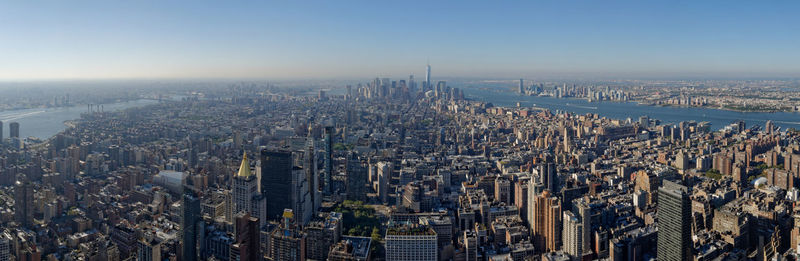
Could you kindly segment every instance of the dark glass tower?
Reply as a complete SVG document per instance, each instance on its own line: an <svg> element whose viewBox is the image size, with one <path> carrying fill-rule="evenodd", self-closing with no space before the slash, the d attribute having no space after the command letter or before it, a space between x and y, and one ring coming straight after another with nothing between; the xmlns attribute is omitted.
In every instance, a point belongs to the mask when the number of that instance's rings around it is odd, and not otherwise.
<svg viewBox="0 0 800 261"><path fill-rule="evenodd" d="M691 236L691 203L689 197L687 187L665 180L663 185L658 191L658 232L657 255L658 260L676 261L681 260L690 260L693 258L692 253L693 246Z"/></svg>
<svg viewBox="0 0 800 261"><path fill-rule="evenodd" d="M201 203L199 198L192 192L187 189L185 189L182 199L181 227L182 256L183 260L197 260L199 256L197 250L197 238L198 224L201 220Z"/></svg>
<svg viewBox="0 0 800 261"><path fill-rule="evenodd" d="M15 210L14 214L16 222L21 225L25 227L32 225L33 218L34 212L34 203L33 196L34 192L31 184L24 175L15 183L14 192L14 197L15 201L14 206Z"/></svg>
<svg viewBox="0 0 800 261"><path fill-rule="evenodd" d="M14 138L19 138L19 128L20 126L18 122L12 122L10 123L9 124L10 133L9 137Z"/></svg>
<svg viewBox="0 0 800 261"><path fill-rule="evenodd" d="M262 192L265 196L267 200L267 218L273 220L279 218L283 213L284 209L292 209L292 200L291 196L292 190L292 153L288 151L282 151L265 149L261 151L261 182Z"/></svg>

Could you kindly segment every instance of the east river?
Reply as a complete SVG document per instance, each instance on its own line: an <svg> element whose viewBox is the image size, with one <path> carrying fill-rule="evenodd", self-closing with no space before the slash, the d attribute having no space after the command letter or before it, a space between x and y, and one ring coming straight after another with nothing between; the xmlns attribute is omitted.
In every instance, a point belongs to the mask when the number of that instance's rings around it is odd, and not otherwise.
<svg viewBox="0 0 800 261"><path fill-rule="evenodd" d="M744 120L749 128L755 125L764 126L768 119L783 130L790 128L800 129L800 113L792 112L741 112L708 108L686 107L675 107L640 105L633 102L615 102L611 101L595 102L589 102L584 99L560 98L533 96L527 96L516 93L474 88L464 88L466 98L479 101L489 102L496 106L509 107L516 107L519 101L521 107L537 107L557 111L562 111L580 114L593 113L603 117L625 120L629 118L636 122L640 116L646 116L652 119L660 120L662 124L676 124L682 121L710 122L712 129L717 130L722 128L737 120Z"/></svg>
<svg viewBox="0 0 800 261"><path fill-rule="evenodd" d="M3 138L9 138L9 122L18 122L20 125L20 137L24 138L32 136L42 139L47 139L62 131L66 128L65 121L79 119L81 113L85 113L89 110L86 105L76 105L70 107L40 108L4 111L0 112L0 119L3 123ZM140 99L133 101L103 104L103 111L114 111L129 108L143 106L157 103L159 101L146 99Z"/></svg>

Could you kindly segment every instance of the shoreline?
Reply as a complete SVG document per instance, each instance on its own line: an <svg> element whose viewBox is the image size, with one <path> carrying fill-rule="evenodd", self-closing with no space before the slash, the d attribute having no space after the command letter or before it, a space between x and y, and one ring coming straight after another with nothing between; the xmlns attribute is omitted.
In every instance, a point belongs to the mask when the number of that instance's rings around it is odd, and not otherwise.
<svg viewBox="0 0 800 261"><path fill-rule="evenodd" d="M7 113L8 122L16 121L20 123L21 127L21 133L28 137L35 137L43 141L48 140L76 125L87 111L86 105L76 105L78 106L42 109L31 109L34 110L41 110L41 112L20 117L10 114L25 114L25 111ZM114 112L132 108L136 108L158 103L156 100L143 98L142 99L122 101L102 104L105 108L104 112Z"/></svg>
<svg viewBox="0 0 800 261"><path fill-rule="evenodd" d="M559 98L548 95L544 96L532 95L525 94L522 96L541 97L549 97L554 99L583 100L589 102L587 103L608 102L623 103L628 102L635 103L642 106L668 107L685 108L694 108L713 109L736 112L747 113L776 113L781 112L792 113L796 113L800 112L796 110L758 110L754 109L750 110L744 110L731 108L727 107L709 106L678 105L670 104L657 104L646 102L643 100L629 100L625 101L617 100L588 100L584 98L574 97L567 97Z"/></svg>
<svg viewBox="0 0 800 261"><path fill-rule="evenodd" d="M685 108L694 108L715 109L720 110L737 112L746 113L777 113L781 112L792 113L796 113L800 112L795 110L758 110L754 109L750 110L744 110L731 108L727 107L709 106L700 106L686 105L664 104L659 104L647 103L640 101L632 101L638 104L636 105L649 106L666 107Z"/></svg>
<svg viewBox="0 0 800 261"><path fill-rule="evenodd" d="M543 107L553 111L557 108L570 112L579 112L596 113L601 116L617 119L624 119L630 116L625 112L641 112L653 119L660 120L664 123L676 123L683 120L707 121L712 124L714 130L723 128L736 120L744 120L757 125L764 125L763 119L770 119L785 129L796 128L799 123L793 119L797 117L798 112L785 112L781 111L775 112L746 112L714 107L672 106L645 104L634 101L623 101L609 100L589 103L586 99L570 97L557 98L547 95L525 95L502 89L484 89L474 88L474 93L465 89L466 98L470 100L491 103L498 107L513 108L518 101L523 103L523 107ZM582 106L568 105L579 102ZM494 97L498 95L502 99L490 98L486 97ZM590 109L578 107L584 107L594 106ZM690 117L689 114L694 115L697 117ZM604 105L603 102L609 102Z"/></svg>

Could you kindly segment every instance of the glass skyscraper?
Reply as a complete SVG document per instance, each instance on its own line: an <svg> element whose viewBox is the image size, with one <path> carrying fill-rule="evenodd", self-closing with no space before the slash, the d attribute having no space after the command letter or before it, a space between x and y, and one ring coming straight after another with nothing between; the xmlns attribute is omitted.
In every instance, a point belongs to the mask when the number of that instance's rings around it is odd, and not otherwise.
<svg viewBox="0 0 800 261"><path fill-rule="evenodd" d="M693 246L691 236L691 203L689 198L688 191L686 187L670 181L665 180L663 185L658 191L658 232L657 255L658 260L676 261L679 260L690 260L693 258L692 253Z"/></svg>

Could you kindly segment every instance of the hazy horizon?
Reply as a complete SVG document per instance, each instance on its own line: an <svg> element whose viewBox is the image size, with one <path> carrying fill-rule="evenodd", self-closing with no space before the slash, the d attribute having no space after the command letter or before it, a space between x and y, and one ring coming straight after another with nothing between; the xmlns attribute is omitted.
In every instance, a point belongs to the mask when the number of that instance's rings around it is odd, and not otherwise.
<svg viewBox="0 0 800 261"><path fill-rule="evenodd" d="M310 1L306 2L204 3L185 1L163 2L47 1L0 3L0 81L93 80L246 79L317 80L362 79L372 76L406 78L411 74L423 79L426 61L431 63L433 79L467 77L482 78L579 79L782 78L800 78L800 54L797 49L800 18L792 13L800 6L799 2L735 3L721 1L670 3L623 1L570 3L557 1L535 2L406 2L398 3L361 1L349 2Z"/></svg>

